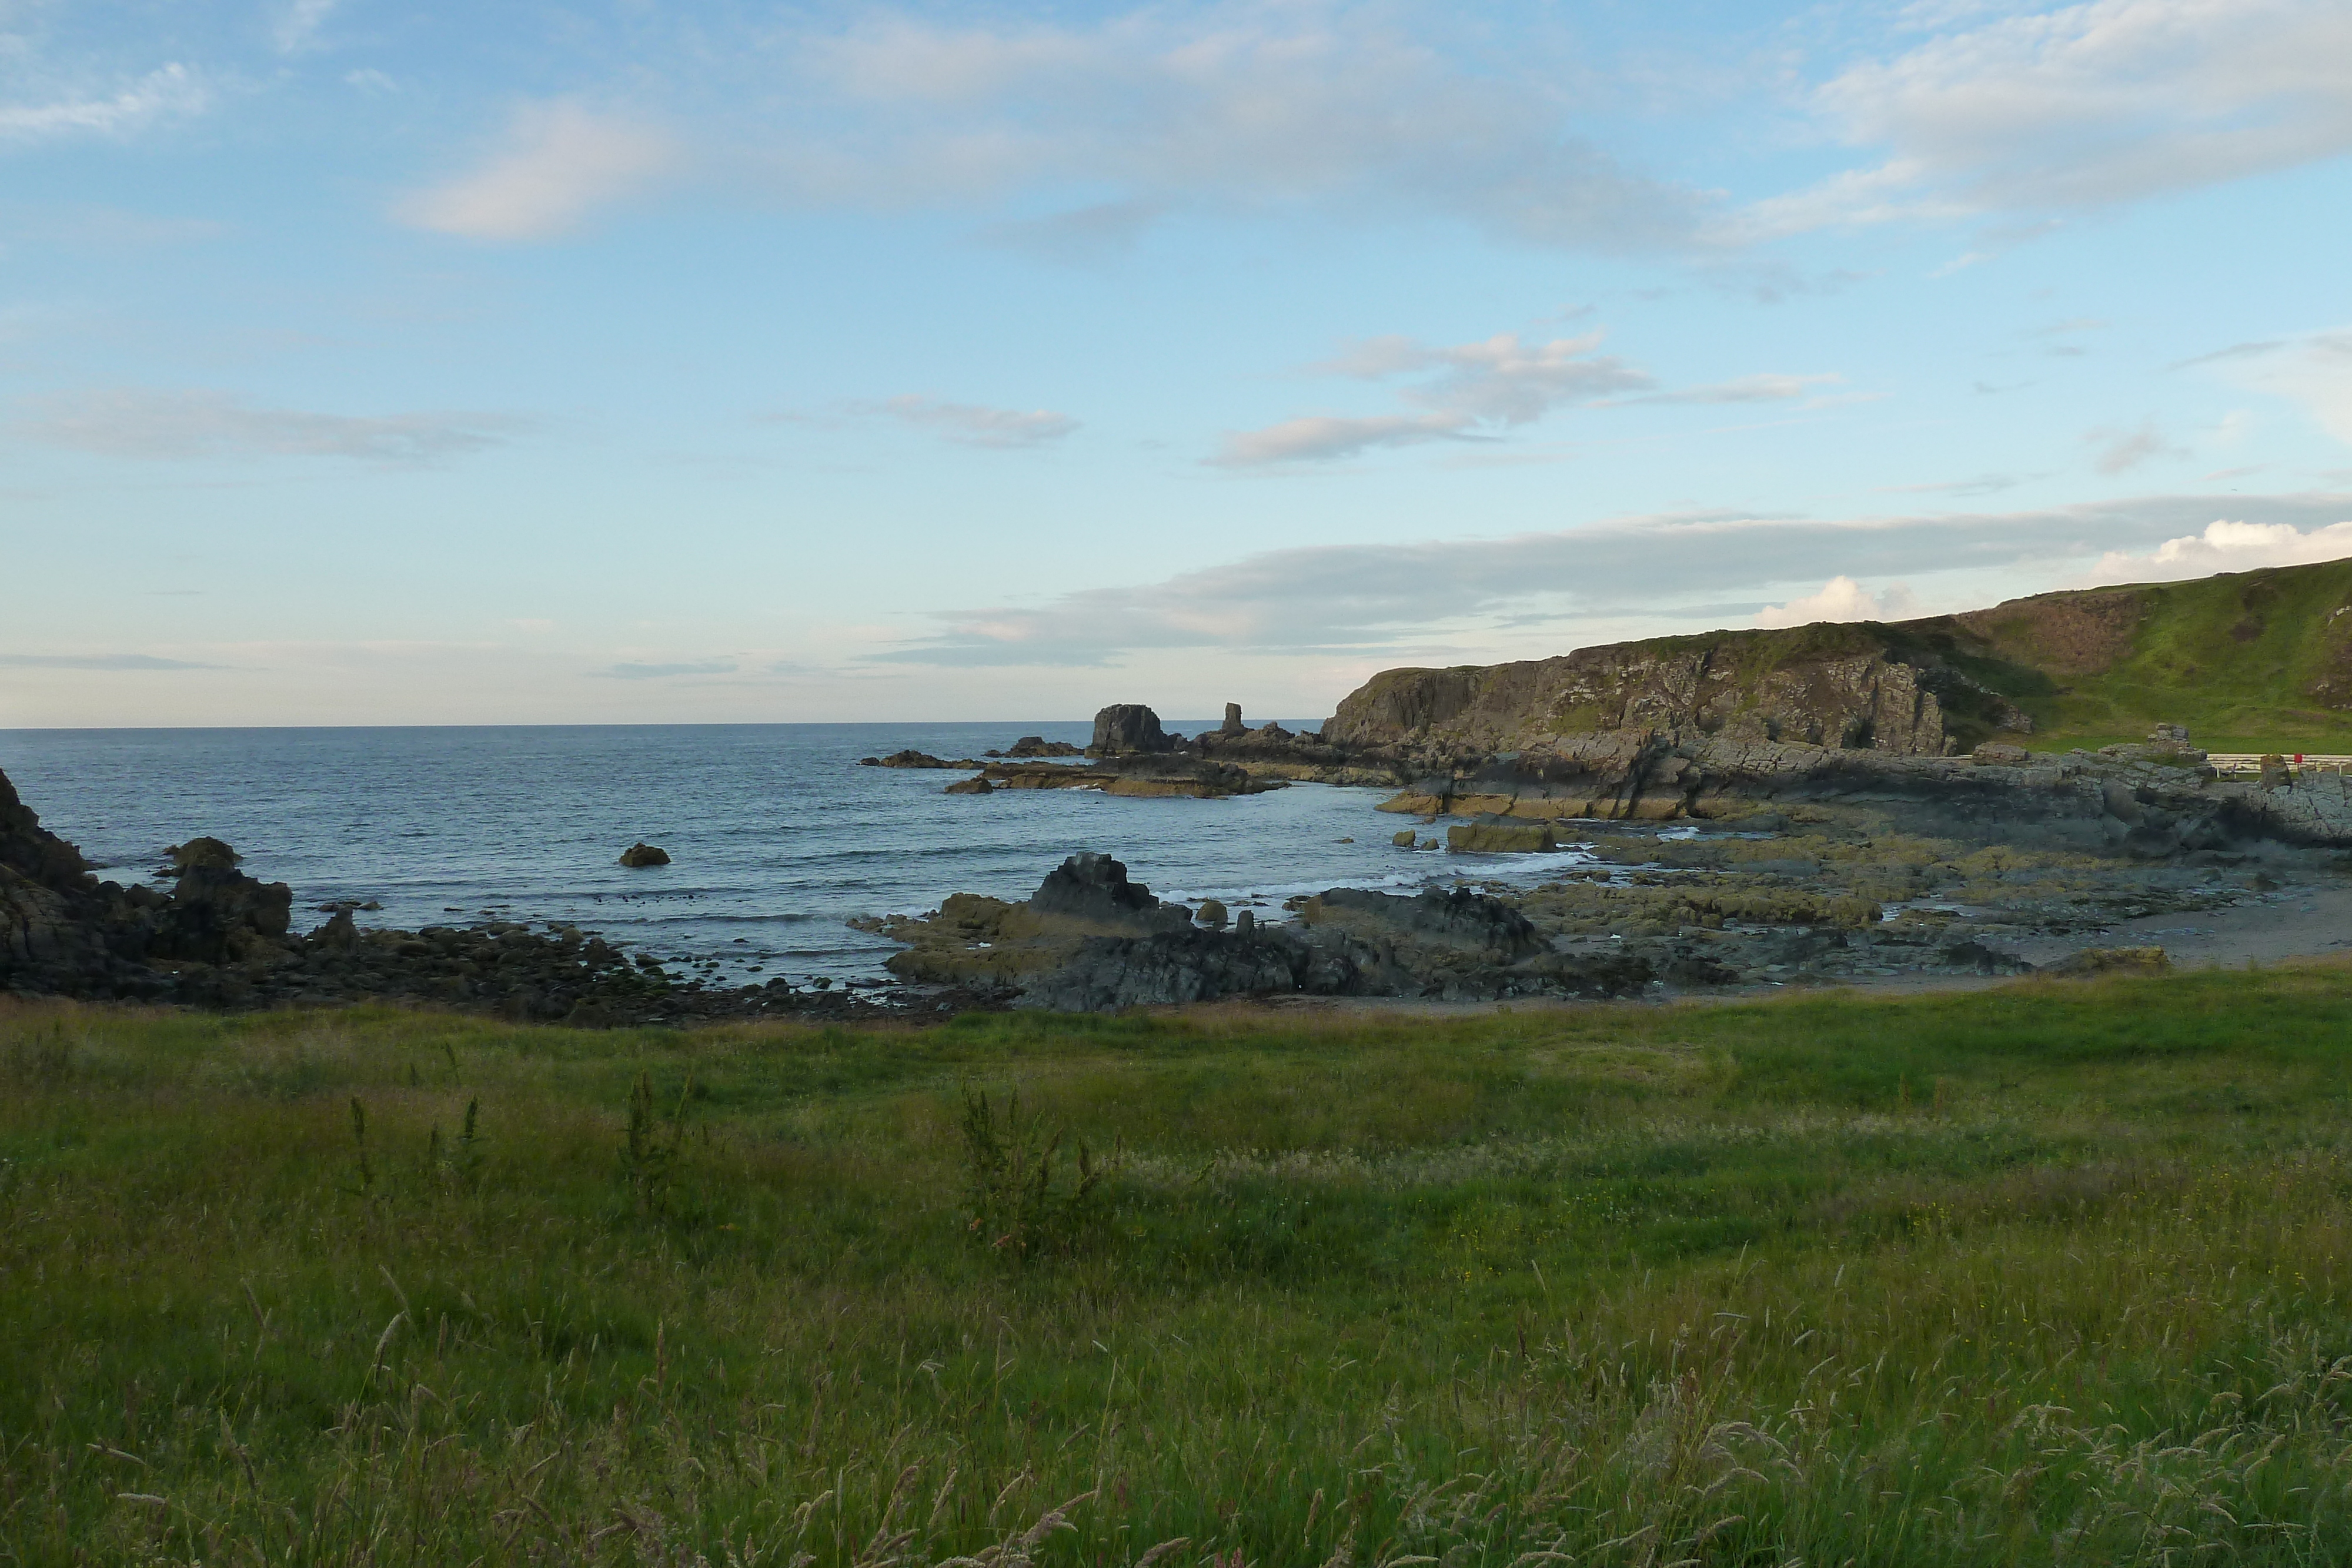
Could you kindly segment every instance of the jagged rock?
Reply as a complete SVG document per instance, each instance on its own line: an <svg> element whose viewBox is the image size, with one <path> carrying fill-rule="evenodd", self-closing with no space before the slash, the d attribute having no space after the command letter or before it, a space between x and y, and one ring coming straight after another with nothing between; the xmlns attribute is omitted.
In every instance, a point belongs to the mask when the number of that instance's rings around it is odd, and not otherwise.
<svg viewBox="0 0 2352 1568"><path fill-rule="evenodd" d="M619 859L619 864L633 869L656 867L671 863L671 858L665 849L640 841L623 852Z"/></svg>
<svg viewBox="0 0 2352 1568"><path fill-rule="evenodd" d="M1088 757L1108 758L1136 754L1152 754L1174 750L1176 743L1165 734L1155 712L1144 705L1121 705L1106 706L1096 715L1092 741L1085 750Z"/></svg>
<svg viewBox="0 0 2352 1568"><path fill-rule="evenodd" d="M1138 930L1180 929L1192 925L1192 915L1181 905L1163 904L1152 896L1147 885L1130 881L1124 863L1105 853L1082 852L1071 856L1048 875L1027 902L1027 908L1037 915L1080 923L1088 926L1123 926Z"/></svg>

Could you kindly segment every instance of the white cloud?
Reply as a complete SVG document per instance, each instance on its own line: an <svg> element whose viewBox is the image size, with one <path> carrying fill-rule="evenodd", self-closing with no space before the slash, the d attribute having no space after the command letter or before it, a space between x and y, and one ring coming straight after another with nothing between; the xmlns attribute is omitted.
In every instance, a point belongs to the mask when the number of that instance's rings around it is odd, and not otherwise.
<svg viewBox="0 0 2352 1568"><path fill-rule="evenodd" d="M1612 249L1639 248L1687 238L1693 199L1622 172L1603 153L1562 133L1568 105L1536 72L1473 71L1400 33L1371 6L1223 5L1188 12L1145 7L1088 26L951 26L903 16L855 29L810 48L811 73L856 110L879 112L877 124L813 154L785 153L777 167L803 189L866 198L929 201L1047 185L1108 188L1118 201L1159 205L1391 207L1441 212L1518 240Z"/></svg>
<svg viewBox="0 0 2352 1568"><path fill-rule="evenodd" d="M520 105L513 113L501 147L475 170L442 185L415 193L397 204L396 214L414 226L478 239L518 241L549 237L576 227L598 208L635 194L661 175L682 166L682 152L671 135L637 121L595 111L574 100L561 99Z"/></svg>
<svg viewBox="0 0 2352 1568"><path fill-rule="evenodd" d="M2260 498L2156 496L2074 507L2012 513L1906 515L1826 519L1715 514L1629 518L1594 527L1500 538L1305 548L1271 551L1150 583L1074 592L1036 607L997 606L938 612L941 632L877 656L880 662L947 665L1097 665L1140 649L1390 650L1475 622L1571 626L1599 615L1751 618L1778 590L1842 575L1859 582L1955 571L2047 572L2046 580L2109 551L2149 550L2227 507L2244 518L2304 529L2326 528L2352 511L2352 499L2325 495ZM1910 613L1907 590L1890 589L1874 601L1887 613Z"/></svg>
<svg viewBox="0 0 2352 1568"><path fill-rule="evenodd" d="M291 0L280 11L273 29L273 41L281 54L296 54L312 44L320 29L336 7L338 0Z"/></svg>
<svg viewBox="0 0 2352 1568"><path fill-rule="evenodd" d="M695 172L792 207L862 210L941 209L988 214L988 238L1080 261L1115 254L1166 214L1293 213L1356 219L1438 216L1513 242L1632 254L1694 246L1709 196L1630 171L1573 131L1572 61L1462 57L1459 27L1412 37L1385 0L1216 0L1200 6L1143 5L1093 20L962 20L874 11L833 32L787 25L740 48L731 81L678 111L704 126ZM546 233L687 162L670 147L622 158L623 180L541 179L539 166L575 160L541 153L527 133L491 168L411 206L413 222L484 233L469 197L476 183L558 184L561 222L524 225L524 235ZM713 80L707 57L695 79Z"/></svg>
<svg viewBox="0 0 2352 1568"><path fill-rule="evenodd" d="M226 392L209 391L163 392L127 389L34 401L15 428L38 444L106 455L153 459L184 459L226 456L334 456L401 464L427 463L501 444L525 423L510 416L459 413L425 413L376 416L353 416L253 406Z"/></svg>
<svg viewBox="0 0 2352 1568"><path fill-rule="evenodd" d="M2352 11L2339 0L2097 0L2045 12L2003 15L1943 34L1896 57L1854 66L1817 90L1815 105L1853 145L1884 150L1883 162L1749 209L1741 226L1751 235L1889 219L2086 210L2336 156L2352 146Z"/></svg>
<svg viewBox="0 0 2352 1568"><path fill-rule="evenodd" d="M1708 386L1661 392L1651 374L1616 356L1599 353L1601 333L1535 342L1507 332L1481 340L1440 348L1394 334L1358 341L1315 371L1371 382L1406 375L1424 378L1399 392L1403 401L1426 412L1412 414L1351 416L1322 414L1294 417L1257 430L1228 434L1213 462L1220 466L1247 467L1347 458L1372 450L1448 441L1494 439L1505 431L1538 422L1559 408L1648 402L1748 402L1798 398L1835 376L1761 374Z"/></svg>
<svg viewBox="0 0 2352 1568"><path fill-rule="evenodd" d="M1080 427L1077 419L1048 410L1020 411L943 401L910 394L891 398L877 405L879 411L910 424L931 430L961 444L1000 449L1032 448L1064 438Z"/></svg>
<svg viewBox="0 0 2352 1568"><path fill-rule="evenodd" d="M2211 521L2201 532L2168 538L2151 552L2108 551L2082 580L2091 583L2171 580L2258 569L2328 561L2352 557L2352 519L2304 529L2290 522L2263 523L2227 519Z"/></svg>
<svg viewBox="0 0 2352 1568"><path fill-rule="evenodd" d="M1907 585L1896 582L1874 596L1852 578L1841 575L1831 579L1818 592L1778 605L1769 605L1755 617L1755 626L1769 628L1793 627L1824 622L1899 621L1921 614L1919 600Z"/></svg>
<svg viewBox="0 0 2352 1568"><path fill-rule="evenodd" d="M58 98L41 102L0 102L0 141L41 141L79 134L116 136L130 135L163 120L194 115L208 108L211 95L202 81L183 64L165 65L111 94Z"/></svg>

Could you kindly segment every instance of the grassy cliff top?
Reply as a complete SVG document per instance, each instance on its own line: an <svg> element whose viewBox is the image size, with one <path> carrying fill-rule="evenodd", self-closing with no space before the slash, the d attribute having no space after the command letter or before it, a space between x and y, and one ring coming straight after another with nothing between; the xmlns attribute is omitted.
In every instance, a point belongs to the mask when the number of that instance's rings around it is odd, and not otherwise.
<svg viewBox="0 0 2352 1568"><path fill-rule="evenodd" d="M2060 591L2011 601L1989 609L1899 622L1819 623L1793 628L1730 630L1639 640L1568 656L1709 653L1711 665L1750 678L1807 664L1881 653L1910 662L1940 661L2006 698L2035 720L2029 746L2046 750L2142 740L2158 722L2186 725L2197 745L2218 751L2352 752L2352 559L2172 582ZM1399 670L1375 676L1363 694L1402 693L1441 674L1469 681L1482 673L1466 665L1445 672Z"/></svg>

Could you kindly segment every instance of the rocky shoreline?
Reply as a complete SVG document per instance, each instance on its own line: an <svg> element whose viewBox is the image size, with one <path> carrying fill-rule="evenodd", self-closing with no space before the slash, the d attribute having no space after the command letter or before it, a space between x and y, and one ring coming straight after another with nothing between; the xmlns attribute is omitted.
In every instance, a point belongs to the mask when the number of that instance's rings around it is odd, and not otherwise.
<svg viewBox="0 0 2352 1568"><path fill-rule="evenodd" d="M1444 704L1391 680L1360 691L1321 731L1244 727L1234 706L1216 730L1171 737L1146 706L1105 708L1086 748L1024 737L997 758L953 762L910 751L866 760L875 767L972 769L950 793L1067 788L1215 800L1310 781L1387 788L1381 809L1419 821L1393 835L1399 852L1446 852L1420 874L1453 883L1410 895L1338 886L1276 908L1162 903L1108 856L1073 856L1019 903L958 894L927 915L852 922L899 944L891 983L721 986L684 975L577 926L504 921L406 931L362 929L346 907L310 932L294 931L290 889L247 875L228 844L199 838L175 849L165 889L99 881L74 847L48 833L0 775L0 990L231 1009L387 1001L591 1027L748 1018L936 1018L978 1007L1102 1010L1244 998L1464 1004L1529 998L1663 998L1819 984L1942 983L2115 961L2096 955L2128 946L2135 964L2164 961L2104 932L2197 930L2196 920L2260 921L2269 908L2330 909L2352 846L2352 794L2341 772L2273 765L2248 782L2223 778L2177 727L2140 743L2053 756L1994 739L1963 754L1770 740L1655 726L1483 749L1447 724ZM1552 878L1496 880L1509 856L1575 849ZM663 851L640 842L623 860L650 865Z"/></svg>

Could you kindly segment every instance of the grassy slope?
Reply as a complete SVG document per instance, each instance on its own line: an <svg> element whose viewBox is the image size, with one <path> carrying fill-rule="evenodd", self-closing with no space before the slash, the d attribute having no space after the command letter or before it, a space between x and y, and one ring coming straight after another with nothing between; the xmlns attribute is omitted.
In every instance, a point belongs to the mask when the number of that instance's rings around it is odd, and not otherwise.
<svg viewBox="0 0 2352 1568"><path fill-rule="evenodd" d="M2131 652L2105 671L2059 676L2055 691L2020 689L2011 694L2037 719L2036 748L2143 739L2157 722L2186 723L2199 743L2215 750L2352 751L2352 712L2330 707L2309 689L2337 665L2352 621L2331 622L2329 612L2352 601L2352 560L2137 587L2148 609ZM2042 663L2023 601L2010 619L2013 631L1998 643L2000 652L2027 666Z"/></svg>
<svg viewBox="0 0 2352 1568"><path fill-rule="evenodd" d="M1180 1020L972 1017L929 1032L756 1029L598 1034L385 1011L224 1019L42 1007L0 1009L0 1562L395 1562L928 1563L999 1543L1083 1493L1040 1562L1129 1564L1155 1542L1191 1538L1163 1563L1510 1562L1540 1546L1593 1564L2315 1563L2352 1555L2352 1167L2351 970L2334 967L1890 999L1827 995L1733 1007L1546 1010L1449 1021L1211 1013ZM969 1219L956 1114L971 1082L1132 1155L1067 1255L1016 1269ZM648 1209L625 1177L624 1110L637 1072L695 1098L667 1195ZM478 1154L455 1140L478 1099Z"/></svg>

